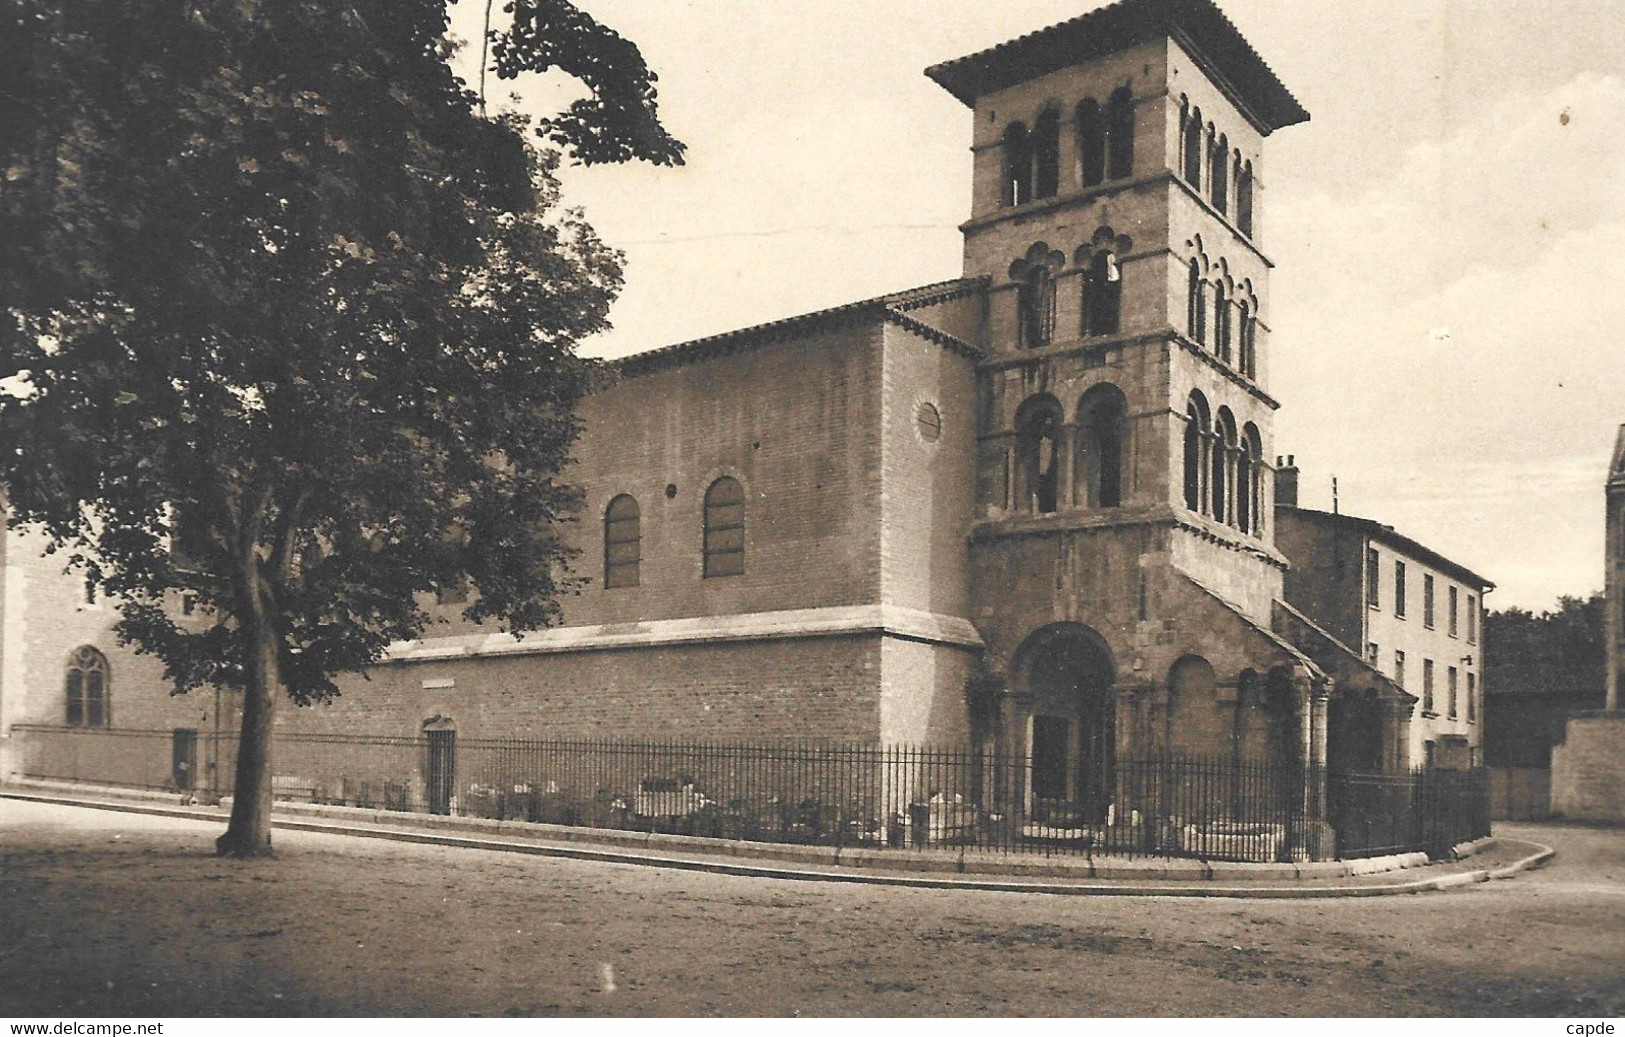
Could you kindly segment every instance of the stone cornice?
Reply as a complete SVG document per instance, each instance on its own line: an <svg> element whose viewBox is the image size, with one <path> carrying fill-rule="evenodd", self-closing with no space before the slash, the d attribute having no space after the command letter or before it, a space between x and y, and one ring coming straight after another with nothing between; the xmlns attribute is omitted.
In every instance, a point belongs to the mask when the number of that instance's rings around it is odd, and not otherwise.
<svg viewBox="0 0 1625 1037"><path fill-rule="evenodd" d="M953 647L980 649L984 643L973 625L966 619L891 605L868 605L789 610L583 626L566 626L528 633L519 638L503 633L480 633L429 638L391 644L382 663L412 663L706 644L876 634Z"/></svg>

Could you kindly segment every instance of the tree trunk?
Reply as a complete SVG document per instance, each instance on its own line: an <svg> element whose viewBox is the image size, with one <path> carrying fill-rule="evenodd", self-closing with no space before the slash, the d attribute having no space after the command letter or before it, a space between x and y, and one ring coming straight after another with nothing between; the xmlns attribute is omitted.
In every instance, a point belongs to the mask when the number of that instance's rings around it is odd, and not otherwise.
<svg viewBox="0 0 1625 1037"><path fill-rule="evenodd" d="M272 767L272 726L276 696L280 688L277 642L270 624L262 614L251 619L254 646L245 681L242 721L232 808L227 830L216 842L216 855L244 858L271 855Z"/></svg>

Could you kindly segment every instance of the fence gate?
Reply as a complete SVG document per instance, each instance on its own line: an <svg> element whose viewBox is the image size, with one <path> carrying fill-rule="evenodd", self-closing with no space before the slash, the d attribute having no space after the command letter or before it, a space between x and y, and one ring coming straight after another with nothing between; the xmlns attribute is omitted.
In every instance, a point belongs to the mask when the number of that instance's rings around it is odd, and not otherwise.
<svg viewBox="0 0 1625 1037"><path fill-rule="evenodd" d="M426 730L428 758L428 784L429 812L436 814L451 814L451 798L455 787L455 730Z"/></svg>
<svg viewBox="0 0 1625 1037"><path fill-rule="evenodd" d="M172 782L176 788L190 790L196 787L195 777L197 769L197 731L193 729L174 729L172 733Z"/></svg>

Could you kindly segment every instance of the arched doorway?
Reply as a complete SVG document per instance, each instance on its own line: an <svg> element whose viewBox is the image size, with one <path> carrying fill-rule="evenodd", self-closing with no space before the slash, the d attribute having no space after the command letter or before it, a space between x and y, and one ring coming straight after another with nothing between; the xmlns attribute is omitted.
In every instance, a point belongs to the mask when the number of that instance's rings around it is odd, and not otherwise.
<svg viewBox="0 0 1625 1037"><path fill-rule="evenodd" d="M1060 623L1045 628L1030 636L1016 657L1015 683L1028 712L1026 726L1033 813L1038 814L1060 809L1096 824L1104 820L1115 790L1115 669L1108 646L1098 633L1080 624Z"/></svg>

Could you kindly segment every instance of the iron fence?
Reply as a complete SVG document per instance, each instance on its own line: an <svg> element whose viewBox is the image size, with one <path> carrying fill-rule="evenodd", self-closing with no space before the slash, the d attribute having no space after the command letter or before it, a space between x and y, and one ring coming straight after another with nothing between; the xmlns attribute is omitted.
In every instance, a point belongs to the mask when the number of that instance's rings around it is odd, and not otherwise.
<svg viewBox="0 0 1625 1037"><path fill-rule="evenodd" d="M762 745L574 739L471 739L433 730L424 737L278 733L274 747L273 794L279 799L368 808L780 843L803 843L883 850L1190 857L1211 860L1284 861L1328 854L1316 832L1330 821L1343 857L1444 847L1488 832L1488 785L1481 772L1424 772L1396 777L1327 773L1319 768L1219 759L1117 759L1109 769L1077 767L1061 780L1038 783L1050 796L1036 795L1030 756L924 747L789 743ZM230 794L235 733L100 730L14 725L14 769L23 776Z"/></svg>

